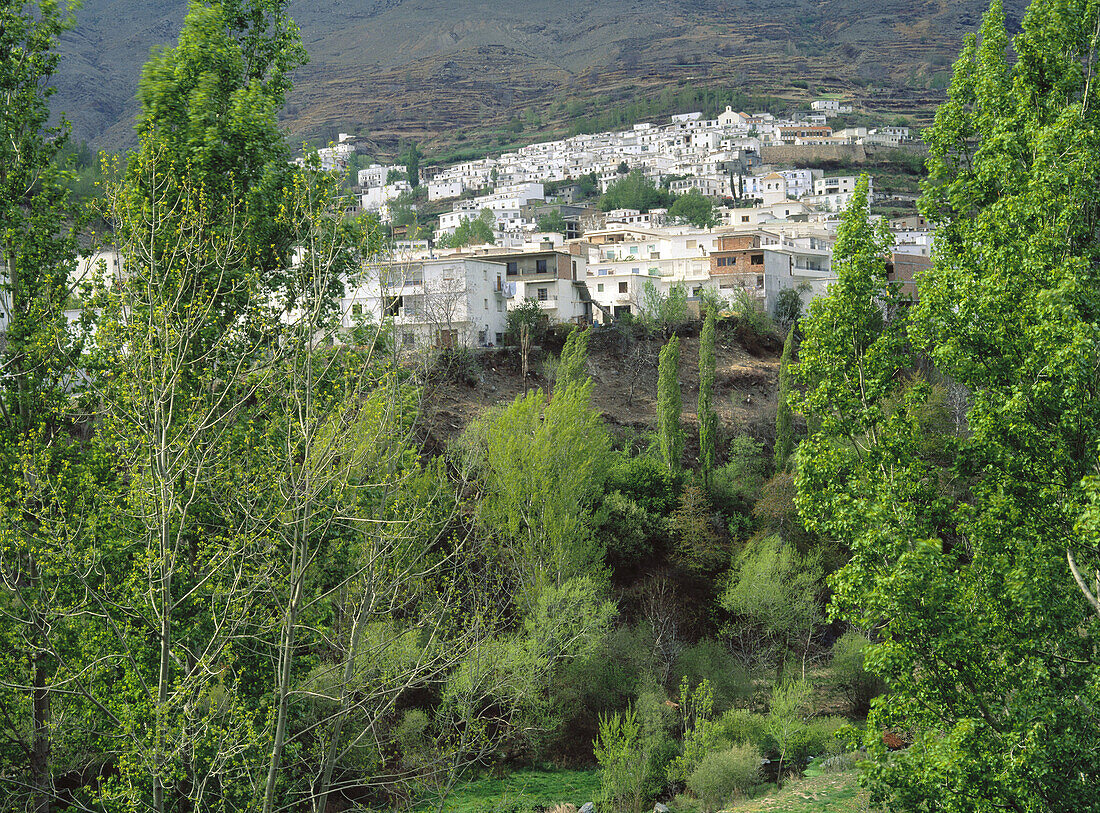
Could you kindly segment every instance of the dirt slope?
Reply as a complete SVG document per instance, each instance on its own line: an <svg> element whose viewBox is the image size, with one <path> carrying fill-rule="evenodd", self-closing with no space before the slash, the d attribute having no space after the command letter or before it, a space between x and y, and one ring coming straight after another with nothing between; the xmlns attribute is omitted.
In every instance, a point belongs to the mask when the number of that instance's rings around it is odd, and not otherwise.
<svg viewBox="0 0 1100 813"><path fill-rule="evenodd" d="M770 444L774 433L780 346L776 339L760 341L739 336L736 325L727 324L716 341L717 360L715 398L720 424L720 451L725 449L731 437L744 432ZM662 341L658 339L622 342L611 331L594 335L589 346L588 371L594 382L594 404L618 438L656 430L656 360ZM452 376L434 376L424 400L423 434L428 450L440 450L471 421L491 406L512 401L523 392L518 352L510 348L480 353L479 373L463 382ZM697 456L698 336L694 331L682 334L680 374L686 447L685 463L692 466ZM557 354L545 349L532 364L527 387L552 388L549 357Z"/></svg>

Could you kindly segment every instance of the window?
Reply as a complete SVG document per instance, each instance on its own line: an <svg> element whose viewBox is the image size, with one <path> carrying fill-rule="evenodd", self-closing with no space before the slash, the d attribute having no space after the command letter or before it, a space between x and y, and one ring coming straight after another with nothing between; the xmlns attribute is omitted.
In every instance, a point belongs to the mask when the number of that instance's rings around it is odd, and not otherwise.
<svg viewBox="0 0 1100 813"><path fill-rule="evenodd" d="M702 286L695 286L693 289L693 297L697 297L701 296L702 292Z"/></svg>
<svg viewBox="0 0 1100 813"><path fill-rule="evenodd" d="M634 267L630 270L632 274L640 274L640 268L638 267Z"/></svg>
<svg viewBox="0 0 1100 813"><path fill-rule="evenodd" d="M496 332L495 335L496 344L499 345L503 344L504 338L504 334L500 332Z"/></svg>
<svg viewBox="0 0 1100 813"><path fill-rule="evenodd" d="M547 270L547 259L536 259L536 273L545 273Z"/></svg>
<svg viewBox="0 0 1100 813"><path fill-rule="evenodd" d="M486 297L483 301L484 303L484 309L487 310L489 309L488 300Z"/></svg>
<svg viewBox="0 0 1100 813"><path fill-rule="evenodd" d="M537 301L548 301L548 289L544 287L537 288Z"/></svg>
<svg viewBox="0 0 1100 813"><path fill-rule="evenodd" d="M757 275L756 282L757 288L764 288L764 275Z"/></svg>
<svg viewBox="0 0 1100 813"><path fill-rule="evenodd" d="M764 258L763 254L752 254L751 257L751 265L760 265L764 264Z"/></svg>
<svg viewBox="0 0 1100 813"><path fill-rule="evenodd" d="M518 274L518 262L507 262L506 267L506 274L509 276L513 276Z"/></svg>
<svg viewBox="0 0 1100 813"><path fill-rule="evenodd" d="M597 286L597 292L603 292L604 290L604 284L602 283L598 283Z"/></svg>
<svg viewBox="0 0 1100 813"><path fill-rule="evenodd" d="M503 307L503 302L498 300L496 303L496 308L497 312L503 312L504 308Z"/></svg>
<svg viewBox="0 0 1100 813"><path fill-rule="evenodd" d="M415 345L415 336L413 332L407 331L402 333L402 344L406 347L410 347Z"/></svg>
<svg viewBox="0 0 1100 813"><path fill-rule="evenodd" d="M746 223L750 222L749 221L749 216L744 214L741 218L741 222Z"/></svg>
<svg viewBox="0 0 1100 813"><path fill-rule="evenodd" d="M696 248L696 240L692 239L691 240L687 240L686 244L686 248L688 249L692 249Z"/></svg>
<svg viewBox="0 0 1100 813"><path fill-rule="evenodd" d="M358 303L352 305L351 311L353 316L362 316L362 305Z"/></svg>
<svg viewBox="0 0 1100 813"><path fill-rule="evenodd" d="M618 291L620 294L624 294L628 292L628 284L626 281L618 282Z"/></svg>

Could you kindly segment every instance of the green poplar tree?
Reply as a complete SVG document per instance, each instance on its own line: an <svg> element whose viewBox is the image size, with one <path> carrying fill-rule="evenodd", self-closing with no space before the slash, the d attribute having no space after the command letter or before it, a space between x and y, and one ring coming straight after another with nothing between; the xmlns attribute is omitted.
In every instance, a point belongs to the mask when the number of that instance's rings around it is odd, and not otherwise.
<svg viewBox="0 0 1100 813"><path fill-rule="evenodd" d="M699 363L699 383L698 410L700 457L699 457L705 483L709 482L710 474L714 465L718 419L714 404L714 387L716 371L716 353L715 349L716 331L716 323L715 308L709 307L700 338Z"/></svg>
<svg viewBox="0 0 1100 813"><path fill-rule="evenodd" d="M683 434L681 424L682 401L678 377L680 337L673 335L659 353L658 368L657 399L658 442L662 457L668 469L673 472L678 471L681 465L683 450Z"/></svg>
<svg viewBox="0 0 1100 813"><path fill-rule="evenodd" d="M80 591L63 556L73 531L61 518L71 512L88 462L78 442L80 427L72 406L76 358L81 346L64 313L72 294L77 232L81 218L66 189L67 173L58 161L68 141L68 123L49 124L50 80L58 65L57 41L74 22L65 3L46 1L0 3L0 583L3 595L0 628L0 727L0 766L8 807L46 812L56 803L54 769L69 757L57 746L75 735L54 722L70 714L90 722L95 714L79 707L80 690L61 692L68 678L50 631L64 627L70 644L80 647L81 626L72 607Z"/></svg>
<svg viewBox="0 0 1100 813"><path fill-rule="evenodd" d="M555 393L562 391L574 384L580 384L588 379L586 372L587 348L590 335L589 331L574 327L569 333L561 353L557 369L554 389Z"/></svg>
<svg viewBox="0 0 1100 813"><path fill-rule="evenodd" d="M795 329L792 324L785 339L780 362L778 385L778 401L776 421L776 434L774 450L774 466L777 473L785 470L789 459L794 450L794 436L791 407L789 401L791 394L790 380L791 376L790 366L792 357Z"/></svg>
<svg viewBox="0 0 1100 813"><path fill-rule="evenodd" d="M278 115L291 84L289 74L308 60L297 27L287 12L287 0L228 0L218 3L191 3L176 45L154 49L142 72L137 96L141 106L136 127L140 145L126 179L135 195L127 196L137 209L131 218L124 211L115 226L120 242L130 240L130 221L138 222L157 197L156 184L147 185L140 175L155 167L159 177L187 179L201 198L205 216L205 239L233 257L227 265L213 262L191 283L199 296L212 292L215 311L211 329L236 321L263 297L294 307L305 292L293 288L294 275L288 272L293 230L279 215L284 189L294 186L294 168L289 163L290 148L278 124ZM164 220L149 251L161 257L177 248L176 235L187 225ZM174 211L162 206L161 217L172 218Z"/></svg>
<svg viewBox="0 0 1100 813"><path fill-rule="evenodd" d="M901 810L973 811L1098 810L1100 674L1096 654L1100 623L1072 579L1066 551L1075 551L1090 572L1100 561L1100 544L1089 516L1089 485L1096 469L1100 418L1100 237L1100 197L1100 87L1097 82L1100 6L1095 0L1034 0L1015 39L1008 36L1003 9L996 1L956 62L950 94L929 134L929 174L920 208L938 229L936 258L919 283L919 298L906 335L887 325L869 333L881 275L844 278L880 249L871 242L842 246L838 296L812 305L799 367L810 390L802 404L821 419L821 432L799 446L798 505L811 528L848 546L852 562L833 579L835 608L882 636L868 651L867 665L887 680L889 694L874 704L868 730L901 725L916 735L912 747L890 758L879 738L870 736L872 798ZM941 371L973 392L965 436L946 438L926 427L927 391L896 339L909 338Z"/></svg>

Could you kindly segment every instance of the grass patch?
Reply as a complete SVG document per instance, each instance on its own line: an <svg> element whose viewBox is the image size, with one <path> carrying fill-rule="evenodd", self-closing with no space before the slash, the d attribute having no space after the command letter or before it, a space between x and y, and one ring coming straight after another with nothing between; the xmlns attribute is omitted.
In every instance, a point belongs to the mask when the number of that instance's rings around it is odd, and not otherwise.
<svg viewBox="0 0 1100 813"><path fill-rule="evenodd" d="M839 773L827 773L789 782L779 791L773 790L768 794L731 806L728 810L733 813L868 813L872 810L868 792L858 785L858 772L853 770Z"/></svg>
<svg viewBox="0 0 1100 813"><path fill-rule="evenodd" d="M450 796L444 808L447 813L494 813L498 811L514 811L529 810L535 807L549 807L558 803L573 802L578 808L586 802L594 800L599 788L599 780L596 771L519 771L501 779L488 778L476 779L460 787Z"/></svg>

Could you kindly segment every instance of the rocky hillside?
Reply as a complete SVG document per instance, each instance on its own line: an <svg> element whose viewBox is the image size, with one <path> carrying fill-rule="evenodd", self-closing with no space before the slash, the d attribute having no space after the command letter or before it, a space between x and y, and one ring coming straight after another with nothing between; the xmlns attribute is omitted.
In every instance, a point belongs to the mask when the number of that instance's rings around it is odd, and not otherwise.
<svg viewBox="0 0 1100 813"><path fill-rule="evenodd" d="M874 110L926 115L941 98L951 63L966 34L976 31L986 0L752 0L602 0L503 0L491 3L464 0L290 0L312 61L299 71L284 123L294 138L327 138L338 129L367 134L384 150L404 139L415 139L436 150L455 146L456 138L498 131L532 137L561 130L579 115L590 115L607 106L655 99L664 90L686 87L736 89L747 94L772 94L796 101L824 92L843 92ZM99 146L117 148L131 143L137 79L151 46L174 41L186 10L186 0L84 0L76 29L65 37L55 106L72 120L76 135ZM1008 16L1018 22L1027 0L1006 0Z"/></svg>
<svg viewBox="0 0 1100 813"><path fill-rule="evenodd" d="M715 401L720 422L720 450L737 434L746 433L770 445L773 438L781 345L773 336L762 339L732 320L723 321L716 343ZM594 382L594 404L620 441L656 430L656 398L657 356L664 339L627 339L617 330L598 330L590 339L587 369ZM468 423L495 404L508 403L523 392L518 350L508 348L477 354L477 363L435 375L425 396L422 432L427 448L440 452ZM681 331L680 377L685 435L685 463L693 468L698 454L696 411L698 396L698 343L697 324ZM534 353L527 387L553 388L552 360L560 349L551 341Z"/></svg>

